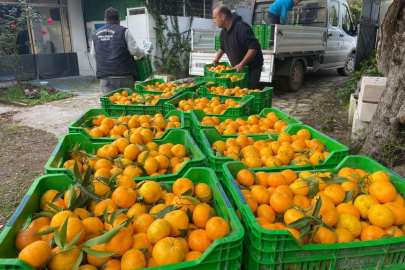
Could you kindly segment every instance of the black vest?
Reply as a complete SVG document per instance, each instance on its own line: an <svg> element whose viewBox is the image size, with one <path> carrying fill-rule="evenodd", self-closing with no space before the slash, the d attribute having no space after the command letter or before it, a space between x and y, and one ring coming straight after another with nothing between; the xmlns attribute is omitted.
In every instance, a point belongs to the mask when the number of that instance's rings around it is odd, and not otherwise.
<svg viewBox="0 0 405 270"><path fill-rule="evenodd" d="M105 26L97 30L93 36L94 47L96 54L97 76L98 78L102 78L112 76L136 76L135 62L133 57L128 50L125 35L127 28L121 26L117 23L107 22Z"/></svg>

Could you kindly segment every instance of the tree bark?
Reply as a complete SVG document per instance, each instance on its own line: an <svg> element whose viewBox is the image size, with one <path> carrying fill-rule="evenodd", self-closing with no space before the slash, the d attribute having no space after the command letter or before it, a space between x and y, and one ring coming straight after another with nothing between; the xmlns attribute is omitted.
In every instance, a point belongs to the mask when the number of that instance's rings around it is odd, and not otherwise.
<svg viewBox="0 0 405 270"><path fill-rule="evenodd" d="M377 110L365 132L365 136L354 142L354 146L364 143L359 154L368 156L380 162L385 163L383 151L384 145L388 145L392 144L392 137L397 142L404 138L405 127L403 123L403 116L405 112L405 0L394 0L389 9L381 26L377 51L377 62L380 72L387 77L387 82L386 87L381 97ZM403 153L398 151L399 156ZM397 150L393 149L392 154Z"/></svg>

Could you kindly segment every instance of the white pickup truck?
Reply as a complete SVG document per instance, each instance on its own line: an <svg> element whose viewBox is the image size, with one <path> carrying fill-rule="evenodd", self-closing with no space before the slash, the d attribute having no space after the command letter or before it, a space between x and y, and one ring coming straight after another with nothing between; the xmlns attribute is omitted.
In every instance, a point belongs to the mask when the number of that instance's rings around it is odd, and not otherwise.
<svg viewBox="0 0 405 270"><path fill-rule="evenodd" d="M279 81L281 86L287 91L297 91L301 87L305 72L332 69L336 69L340 75L346 76L355 71L355 58L357 39L356 35L357 30L352 21L351 15L346 0L303 0L299 5L306 5L310 4L317 6L317 19L302 23L302 26L288 25L275 25L275 44L273 50L263 50L264 62L260 82L268 82ZM220 29L214 30L203 30L193 29L193 48L190 57L189 75L203 76L203 66L207 63L212 63L216 55L214 48L215 36L220 34ZM265 24L267 19L267 10L273 1L256 0L253 18L253 24ZM225 54L220 61L228 61Z"/></svg>

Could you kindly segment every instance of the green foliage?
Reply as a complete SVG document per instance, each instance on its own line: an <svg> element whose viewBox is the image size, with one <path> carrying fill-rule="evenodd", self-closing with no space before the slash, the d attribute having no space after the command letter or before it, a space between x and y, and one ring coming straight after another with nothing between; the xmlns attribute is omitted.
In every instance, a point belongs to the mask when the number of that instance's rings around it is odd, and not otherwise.
<svg viewBox="0 0 405 270"><path fill-rule="evenodd" d="M352 16L352 19L355 25L359 22L361 14L362 6L362 0L348 0L349 8L350 8L350 12Z"/></svg>
<svg viewBox="0 0 405 270"><path fill-rule="evenodd" d="M398 164L402 164L405 160L405 133L399 133L397 137L391 137L390 142L387 144L379 144L379 146L381 150L382 156L381 163L388 167L388 168L392 169Z"/></svg>
<svg viewBox="0 0 405 270"><path fill-rule="evenodd" d="M357 71L350 75L350 81L349 81L340 88L338 90L336 96L346 102L348 102L350 98L350 95L354 93L356 91L358 83L361 80L362 76L378 76L382 75L378 72L378 67L376 61L376 53L377 52L373 51L368 59L362 62L360 70Z"/></svg>
<svg viewBox="0 0 405 270"><path fill-rule="evenodd" d="M4 56L8 56L3 63L3 69L9 74L10 78L16 80L15 86L18 86L23 91L28 80L28 76L24 72L22 59L19 54L19 48L32 45L28 42L21 44L17 43L18 37L27 31L29 24L35 25L43 19L33 8L28 5L26 0L20 0L19 4L10 9L5 5L0 11L0 55Z"/></svg>
<svg viewBox="0 0 405 270"><path fill-rule="evenodd" d="M146 0L142 0L142 3L147 7L148 11L156 22L154 29L156 32L156 52L154 64L158 72L166 74L174 74L188 66L188 59L186 56L191 50L191 28L193 21L193 10L188 0L183 1L183 5L179 5L177 0L166 0L150 1L147 4ZM179 27L178 14L182 12L185 6L187 14L190 16L188 27L186 31L180 32ZM161 10L165 11L166 16L161 15ZM187 62L183 61L187 58Z"/></svg>
<svg viewBox="0 0 405 270"><path fill-rule="evenodd" d="M34 96L38 98L33 98L33 95L26 95L25 92L18 87L13 87L8 89L3 92L0 92L0 99L18 102L27 104L31 106L43 104L52 101L64 99L74 96L70 93L57 91L53 92L48 89L43 87L39 87L31 85L26 86L30 90L37 89L37 94Z"/></svg>

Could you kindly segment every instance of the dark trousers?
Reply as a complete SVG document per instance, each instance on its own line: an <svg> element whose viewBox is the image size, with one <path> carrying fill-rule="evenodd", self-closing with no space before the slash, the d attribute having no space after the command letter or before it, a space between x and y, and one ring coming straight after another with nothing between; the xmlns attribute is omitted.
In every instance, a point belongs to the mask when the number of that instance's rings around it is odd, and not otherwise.
<svg viewBox="0 0 405 270"><path fill-rule="evenodd" d="M130 88L133 92L134 90L134 83L135 85L134 77L111 78L110 78L106 77L108 78L101 78L100 80L100 84L103 95L107 94L120 88Z"/></svg>
<svg viewBox="0 0 405 270"><path fill-rule="evenodd" d="M249 68L249 89L259 89L259 85L262 68L262 65L259 65L259 66L251 68Z"/></svg>
<svg viewBox="0 0 405 270"><path fill-rule="evenodd" d="M269 23L271 27L271 31L269 41L269 47L274 46L274 39L275 25L281 23L280 18L280 17L270 12L268 12L268 23Z"/></svg>

